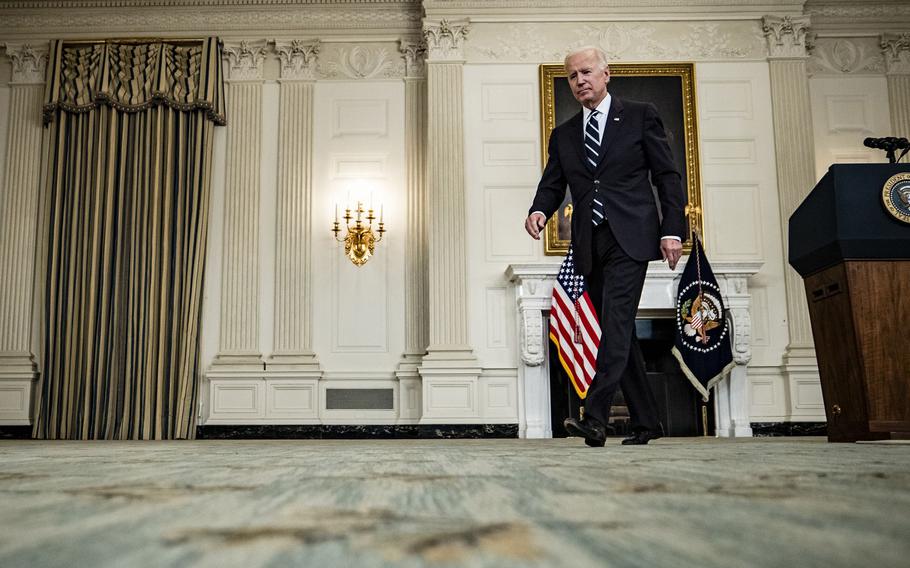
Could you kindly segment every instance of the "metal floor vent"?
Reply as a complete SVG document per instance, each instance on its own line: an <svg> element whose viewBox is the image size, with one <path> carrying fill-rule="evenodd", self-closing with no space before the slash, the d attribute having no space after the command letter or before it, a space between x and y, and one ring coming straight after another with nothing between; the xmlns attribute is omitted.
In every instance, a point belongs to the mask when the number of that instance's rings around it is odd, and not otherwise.
<svg viewBox="0 0 910 568"><path fill-rule="evenodd" d="M390 388L366 389L346 388L326 388L326 410L394 410L394 389Z"/></svg>

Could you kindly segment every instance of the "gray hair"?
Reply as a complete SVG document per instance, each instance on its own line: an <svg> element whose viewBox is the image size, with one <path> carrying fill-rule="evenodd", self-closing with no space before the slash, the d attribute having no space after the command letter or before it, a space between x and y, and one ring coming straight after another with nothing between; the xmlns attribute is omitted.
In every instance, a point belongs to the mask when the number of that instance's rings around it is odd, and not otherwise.
<svg viewBox="0 0 910 568"><path fill-rule="evenodd" d="M564 67L566 67L570 58L576 55L587 52L594 52L594 55L601 65L603 70L607 70L609 67L605 51L599 47L591 45L584 46L571 50L564 59Z"/></svg>

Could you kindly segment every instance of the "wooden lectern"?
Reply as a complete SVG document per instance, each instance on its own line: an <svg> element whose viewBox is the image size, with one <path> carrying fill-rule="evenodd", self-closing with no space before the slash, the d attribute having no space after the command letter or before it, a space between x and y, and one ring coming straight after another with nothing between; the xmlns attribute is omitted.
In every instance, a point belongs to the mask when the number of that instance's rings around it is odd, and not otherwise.
<svg viewBox="0 0 910 568"><path fill-rule="evenodd" d="M829 442L910 438L910 223L903 202L893 200L907 197L910 184L910 164L844 164L832 166L789 219L789 262L804 278L827 418ZM892 189L884 192L887 183Z"/></svg>

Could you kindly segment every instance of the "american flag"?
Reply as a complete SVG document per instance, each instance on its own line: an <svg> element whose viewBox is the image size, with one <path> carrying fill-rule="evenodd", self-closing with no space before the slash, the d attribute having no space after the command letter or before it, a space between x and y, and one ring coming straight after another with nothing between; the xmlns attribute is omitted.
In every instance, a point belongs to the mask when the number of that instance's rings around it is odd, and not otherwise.
<svg viewBox="0 0 910 568"><path fill-rule="evenodd" d="M601 335L598 319L591 301L583 276L575 273L573 251L571 247L559 271L554 288L550 316L550 331L549 336L555 345L561 362L579 396L584 399L587 391L593 380L596 367L596 357Z"/></svg>

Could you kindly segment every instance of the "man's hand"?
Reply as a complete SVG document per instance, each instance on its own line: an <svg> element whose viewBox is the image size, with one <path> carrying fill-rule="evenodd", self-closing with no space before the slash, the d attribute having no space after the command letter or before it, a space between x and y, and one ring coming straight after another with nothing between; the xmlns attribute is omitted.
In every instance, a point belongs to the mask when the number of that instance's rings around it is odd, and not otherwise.
<svg viewBox="0 0 910 568"><path fill-rule="evenodd" d="M546 219L543 214L536 212L528 216L525 223L525 228L529 235L538 241L540 238L540 231L546 226Z"/></svg>
<svg viewBox="0 0 910 568"><path fill-rule="evenodd" d="M670 269L674 271L682 253L682 243L676 239L668 238L662 238L660 244L663 260L667 261Z"/></svg>

